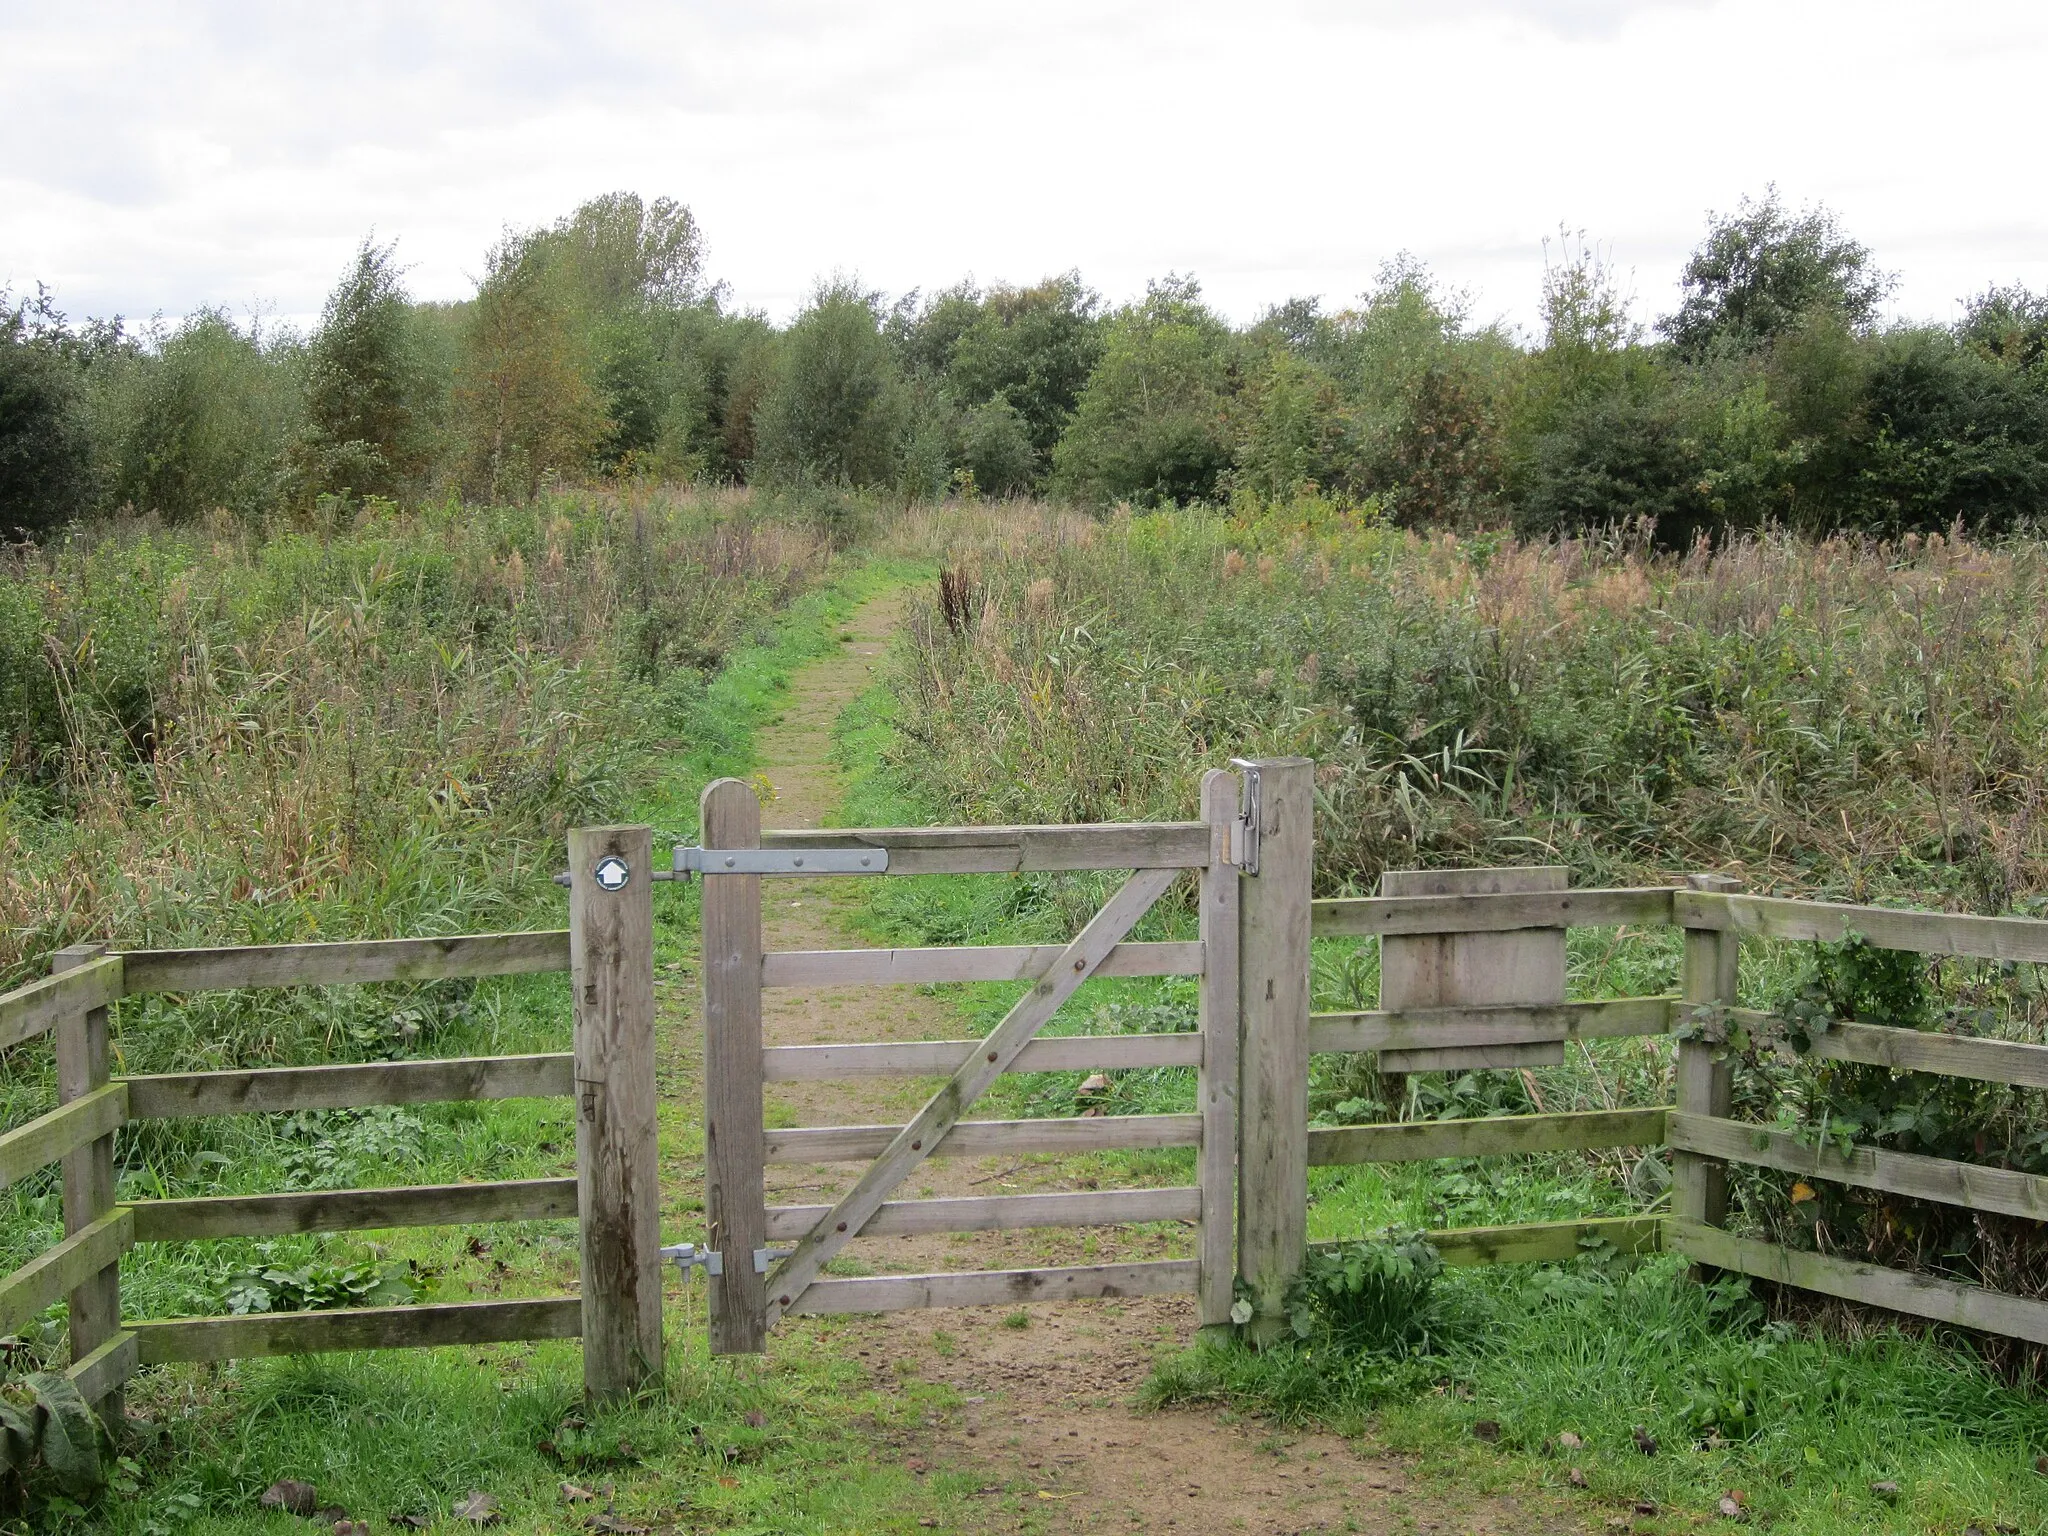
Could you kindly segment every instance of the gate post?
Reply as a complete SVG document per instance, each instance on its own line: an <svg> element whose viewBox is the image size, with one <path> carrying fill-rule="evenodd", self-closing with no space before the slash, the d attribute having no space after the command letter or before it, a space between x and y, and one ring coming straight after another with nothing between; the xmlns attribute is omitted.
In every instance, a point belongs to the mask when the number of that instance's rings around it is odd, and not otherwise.
<svg viewBox="0 0 2048 1536"><path fill-rule="evenodd" d="M1734 930L1685 929L1681 995L1686 1005L1732 1007L1738 1003L1740 935ZM1676 1047L1674 1100L1680 1112L1724 1118L1730 1113L1733 1068L1726 1060L1716 1061L1714 1047L1699 1039L1680 1039ZM1685 1152L1672 1153L1672 1213L1681 1220L1718 1227L1725 1220L1727 1201L1726 1163ZM1734 877L1708 874L1687 877L1690 889L1720 893L1740 891L1743 883Z"/></svg>
<svg viewBox="0 0 2048 1536"><path fill-rule="evenodd" d="M1287 1327L1284 1296L1306 1257L1309 984L1312 888L1314 763L1299 757L1259 760L1247 765L1258 774L1258 871L1241 883L1241 1022L1242 1032L1239 1274L1251 1291L1250 1338L1258 1345L1279 1339Z"/></svg>
<svg viewBox="0 0 2048 1536"><path fill-rule="evenodd" d="M1232 845L1241 788L1237 774L1213 769L1202 777L1201 812L1211 831L1210 864L1201 873L1199 889L1199 932L1204 954L1199 1000L1202 1059L1198 1082L1198 1106L1202 1121L1198 1182L1200 1190L1198 1321L1203 1329L1228 1329L1234 1299L1239 1102L1240 1000L1240 875Z"/></svg>
<svg viewBox="0 0 2048 1536"><path fill-rule="evenodd" d="M652 834L646 826L579 828L569 833L571 978L573 1003L583 1353L586 1392L595 1399L618 1398L659 1383L663 1360L652 945Z"/></svg>
<svg viewBox="0 0 2048 1536"><path fill-rule="evenodd" d="M106 1085L110 1078L110 1025L107 1007L65 1017L56 1027L55 1042L58 1070L58 1103L66 1103ZM62 1162L64 1231L70 1236L111 1212L115 1204L114 1134L110 1133L64 1156ZM81 1281L68 1295L68 1319L73 1364L79 1363L121 1329L119 1259ZM86 942L60 949L52 957L52 974L74 969L106 954L107 944ZM118 1441L125 1430L124 1391L117 1386L91 1405Z"/></svg>
<svg viewBox="0 0 2048 1536"><path fill-rule="evenodd" d="M704 997L705 1185L708 1246L721 1254L722 1273L708 1279L712 1354L764 1353L767 1333L765 1279L754 1263L754 1252L766 1247L763 1111L762 998L763 937L759 875L706 873L702 883L701 938ZM728 777L707 785L700 802L701 841L705 848L743 849L760 847L760 805L750 785Z"/></svg>

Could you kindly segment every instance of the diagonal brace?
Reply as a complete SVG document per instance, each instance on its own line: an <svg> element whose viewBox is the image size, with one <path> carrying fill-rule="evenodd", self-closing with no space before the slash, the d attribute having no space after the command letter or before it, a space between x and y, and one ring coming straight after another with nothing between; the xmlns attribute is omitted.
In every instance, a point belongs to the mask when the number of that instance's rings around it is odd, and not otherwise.
<svg viewBox="0 0 2048 1536"><path fill-rule="evenodd" d="M937 1147L941 1139L1088 977L1093 974L1144 913L1164 894L1180 871L1170 869L1137 870L1063 951L1059 960L1005 1016L969 1058L908 1123L860 1179L813 1228L767 1281L767 1318L771 1325L785 1315L830 1259L860 1230L894 1191Z"/></svg>

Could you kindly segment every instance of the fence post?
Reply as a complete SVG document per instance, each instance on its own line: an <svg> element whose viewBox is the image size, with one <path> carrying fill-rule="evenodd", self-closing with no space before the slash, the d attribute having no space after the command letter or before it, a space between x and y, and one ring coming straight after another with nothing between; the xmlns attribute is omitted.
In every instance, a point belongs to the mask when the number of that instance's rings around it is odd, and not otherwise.
<svg viewBox="0 0 2048 1536"><path fill-rule="evenodd" d="M1204 955L1200 992L1200 1026L1203 1044L1197 1094L1203 1124L1200 1156L1199 1323L1203 1328L1228 1328L1234 1298L1238 1143L1240 875L1234 859L1233 840L1241 788L1237 774L1213 769L1202 780L1202 812L1211 829L1211 862L1201 875L1199 891L1199 932Z"/></svg>
<svg viewBox="0 0 2048 1536"><path fill-rule="evenodd" d="M1286 1330L1284 1295L1306 1257L1307 1086L1314 765L1306 758L1275 758L1251 763L1258 776L1258 869L1241 885L1240 1012L1242 1033L1239 1274L1252 1292L1251 1341L1270 1343Z"/></svg>
<svg viewBox="0 0 2048 1536"><path fill-rule="evenodd" d="M648 826L579 828L569 832L571 971L577 1111L577 1169L581 1246L582 1335L586 1392L599 1400L629 1395L660 1381L663 1349L652 951L652 834Z"/></svg>
<svg viewBox="0 0 2048 1536"><path fill-rule="evenodd" d="M1685 929L1681 997L1689 1005L1733 1006L1737 1003L1740 938L1734 930ZM1726 1118L1731 1108L1732 1072L1728 1062L1715 1060L1715 1049L1704 1041L1681 1039L1676 1047L1675 1102L1679 1111ZM1672 1211L1678 1219L1719 1226L1725 1218L1727 1201L1726 1163L1687 1152L1672 1153ZM1689 875L1687 884L1694 890L1726 894L1741 889L1742 881L1725 875Z"/></svg>
<svg viewBox="0 0 2048 1536"><path fill-rule="evenodd" d="M753 1252L766 1246L763 1128L762 929L759 875L708 874L703 879L701 934L704 995L705 1183L708 1245L722 1256L722 1274L709 1279L711 1353L763 1353L767 1346L765 1278L754 1265ZM740 849L760 847L760 804L750 785L728 777L707 785L700 803L701 838L706 848Z"/></svg>
<svg viewBox="0 0 2048 1536"><path fill-rule="evenodd" d="M55 1028L59 1104L68 1103L108 1083L110 1075L110 1011L103 1007L65 1018ZM111 1211L115 1203L114 1137L111 1133L69 1153L62 1160L64 1230L68 1237ZM68 1318L73 1364L82 1360L120 1328L119 1261L96 1272L68 1294ZM102 943L84 943L55 951L51 965L53 974L68 971L103 956L109 947ZM93 1405L112 1434L120 1435L125 1417L124 1392L117 1386Z"/></svg>

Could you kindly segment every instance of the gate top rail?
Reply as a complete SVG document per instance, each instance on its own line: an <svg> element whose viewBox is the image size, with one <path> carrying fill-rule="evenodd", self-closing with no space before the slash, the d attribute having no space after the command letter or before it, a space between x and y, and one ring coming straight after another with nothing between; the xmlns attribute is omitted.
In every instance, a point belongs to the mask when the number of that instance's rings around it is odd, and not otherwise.
<svg viewBox="0 0 2048 1536"><path fill-rule="evenodd" d="M1208 822L1188 822L946 827L762 830L759 844L765 850L886 850L891 875L946 873L1007 873L1150 868L1200 869L1212 864L1215 832Z"/></svg>

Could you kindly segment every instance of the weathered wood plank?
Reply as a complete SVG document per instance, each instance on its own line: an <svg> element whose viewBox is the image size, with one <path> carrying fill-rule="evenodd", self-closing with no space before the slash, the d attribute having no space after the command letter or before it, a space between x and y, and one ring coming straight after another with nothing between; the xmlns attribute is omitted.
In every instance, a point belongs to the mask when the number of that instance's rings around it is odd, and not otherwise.
<svg viewBox="0 0 2048 1536"><path fill-rule="evenodd" d="M1310 1050L1315 1053L1419 1049L1439 1045L1473 1046L1496 1042L1508 1044L1657 1035L1670 1032L1674 998L1650 997L1539 1007L1462 1007L1313 1014L1310 1021Z"/></svg>
<svg viewBox="0 0 2048 1536"><path fill-rule="evenodd" d="M406 982L566 971L569 967L569 935L564 930L421 938L128 952L124 956L126 993L193 992L251 987L316 986L382 982Z"/></svg>
<svg viewBox="0 0 2048 1536"><path fill-rule="evenodd" d="M1460 1229L1442 1229L1423 1234L1438 1250L1446 1266L1472 1266L1511 1263L1562 1262L1583 1256L1589 1243L1609 1243L1620 1253L1637 1254L1661 1251L1663 1244L1663 1218L1638 1216L1605 1218Z"/></svg>
<svg viewBox="0 0 2048 1536"><path fill-rule="evenodd" d="M1972 1038L1882 1026L1842 1023L1813 1038L1810 1054L1824 1058L1885 1066L1898 1071L1914 1071L2048 1089L2048 1046L2019 1042Z"/></svg>
<svg viewBox="0 0 2048 1536"><path fill-rule="evenodd" d="M109 1008L104 1004L62 1020L53 1030L60 1104L74 1102L110 1085L111 1037ZM67 1154L62 1162L64 1225L66 1235L78 1234L113 1211L115 1188L115 1134L111 1131ZM83 1279L67 1297L67 1324L73 1360L83 1360L121 1328L120 1273L118 1259ZM102 962L107 946L96 942L65 947L52 957L53 972L69 972ZM119 1425L125 1410L119 1393L93 1405L108 1423Z"/></svg>
<svg viewBox="0 0 2048 1536"><path fill-rule="evenodd" d="M1673 1111L1666 1128L1670 1147L1710 1157L1770 1167L1801 1175L1963 1207L2041 1220L2048 1219L2048 1179L2019 1172L1863 1146L1842 1149L1833 1143L1805 1144L1794 1134L1731 1120Z"/></svg>
<svg viewBox="0 0 2048 1536"><path fill-rule="evenodd" d="M112 955L30 983L0 997L0 1049L8 1048L40 1035L61 1019L106 1006L123 995L124 962L122 956Z"/></svg>
<svg viewBox="0 0 2048 1536"><path fill-rule="evenodd" d="M1198 1325L1206 1329L1226 1330L1235 1296L1238 1123L1241 1059L1241 963L1242 881L1233 850L1242 785L1237 773L1212 769L1203 776L1201 806L1212 837L1210 864L1200 878L1198 920L1204 968L1199 988L1198 1017L1202 1047L1197 1086L1197 1110L1204 1122L1198 1164L1199 1223Z"/></svg>
<svg viewBox="0 0 2048 1536"><path fill-rule="evenodd" d="M1286 1331L1286 1294L1306 1255L1308 1034L1313 844L1314 764L1306 758L1275 758L1254 763L1260 785L1258 874L1243 879L1240 891L1240 989L1239 1276L1249 1289L1255 1313L1249 1328L1253 1341L1265 1345Z"/></svg>
<svg viewBox="0 0 2048 1536"><path fill-rule="evenodd" d="M1383 935L1380 940L1380 1006L1384 1012L1476 1006L1558 1006L1564 1002L1566 982L1566 937L1562 927L1501 932ZM1396 1080L1389 1090L1397 1100L1405 1094L1405 1073L1555 1065L1563 1062L1563 1040L1516 1041L1484 1038L1465 1042L1433 1042L1424 1046L1381 1048L1379 1070ZM1487 895L1563 891L1569 887L1569 870L1562 866L1517 866L1491 869L1387 870L1380 879L1382 897Z"/></svg>
<svg viewBox="0 0 2048 1536"><path fill-rule="evenodd" d="M885 1202L857 1235L882 1236L1051 1227L1121 1225L1143 1222L1199 1219L1201 1204L1199 1187L1044 1193L929 1199ZM772 1241L799 1238L830 1210L829 1205L770 1206L766 1233Z"/></svg>
<svg viewBox="0 0 2048 1536"><path fill-rule="evenodd" d="M1681 892L1676 897L1677 920L1688 926L1777 939L1838 941L1853 931L1879 947L1916 952L1975 957L2018 962L2048 962L2048 920L1948 914L1760 896Z"/></svg>
<svg viewBox="0 0 2048 1536"><path fill-rule="evenodd" d="M768 952L764 957L761 984L765 987L801 987L846 984L924 984L983 981L1037 981L1066 951L1063 945L1038 945ZM1105 977L1198 975L1204 968L1200 942L1146 942L1119 944L1094 974Z"/></svg>
<svg viewBox="0 0 2048 1536"><path fill-rule="evenodd" d="M701 925L704 1038L705 1192L707 1225L713 1244L736 1259L708 1281L709 1333L712 1354L759 1353L766 1350L765 1280L750 1260L753 1252L766 1246L762 1129L763 1093L761 876L715 873L704 878ZM700 800L700 823L707 846L741 849L761 846L760 807L751 787L730 777L708 785Z"/></svg>
<svg viewBox="0 0 2048 1536"><path fill-rule="evenodd" d="M598 1400L624 1399L662 1381L664 1343L656 1077L652 896L652 831L647 825L577 828L569 832L571 973L576 1089L576 1141L584 1380L587 1395ZM614 859L625 866L624 880L607 889L593 872Z"/></svg>
<svg viewBox="0 0 2048 1536"><path fill-rule="evenodd" d="M837 849L886 848L891 856L889 874L1045 872L1064 870L1204 867L1210 855L1210 832L1205 822L989 827L825 829L774 830L763 833L761 846L773 849Z"/></svg>
<svg viewBox="0 0 2048 1536"><path fill-rule="evenodd" d="M121 1330L112 1334L68 1368L65 1373L88 1403L101 1404L119 1391L125 1382L138 1369L138 1341L133 1331Z"/></svg>
<svg viewBox="0 0 2048 1536"><path fill-rule="evenodd" d="M842 1314L1086 1299L1192 1293L1196 1289L1198 1265L1195 1260L1169 1260L1092 1266L813 1280L789 1310L800 1314Z"/></svg>
<svg viewBox="0 0 2048 1536"><path fill-rule="evenodd" d="M575 1218L578 1206L576 1180L570 1177L501 1182L173 1199L133 1203L136 1243L149 1243L281 1234Z"/></svg>
<svg viewBox="0 0 2048 1536"><path fill-rule="evenodd" d="M2037 1343L2048 1343L2048 1302L2010 1295L1944 1279L1790 1250L1768 1243L1733 1236L1719 1229L1674 1218L1667 1226L1666 1247L1706 1265L1855 1302Z"/></svg>
<svg viewBox="0 0 2048 1536"><path fill-rule="evenodd" d="M115 1262L132 1241L132 1217L126 1209L118 1209L67 1238L0 1281L0 1335L11 1334L53 1302L73 1291L84 1281Z"/></svg>
<svg viewBox="0 0 2048 1536"><path fill-rule="evenodd" d="M580 1337L583 1310L580 1297L546 1298L133 1322L141 1365L334 1351L445 1346Z"/></svg>
<svg viewBox="0 0 2048 1536"><path fill-rule="evenodd" d="M455 1058L173 1074L117 1079L127 1089L130 1119L141 1120L252 1112L277 1112L392 1104L566 1096L574 1091L573 1057L567 1052L518 1056Z"/></svg>
<svg viewBox="0 0 2048 1536"><path fill-rule="evenodd" d="M1700 928L1685 922L1681 984L1682 1008L1731 1006L1736 1002L1739 977L1740 938L1734 933ZM1675 1047L1675 1108L1694 1115L1716 1117L1728 1114L1732 1095L1732 1064L1701 1039L1680 1039ZM1728 1197L1726 1165L1688 1152L1672 1155L1672 1213L1680 1219L1719 1225L1725 1217ZM1739 882L1730 876L1703 874L1687 878L1693 894L1711 893L1719 897L1739 888Z"/></svg>
<svg viewBox="0 0 2048 1536"><path fill-rule="evenodd" d="M926 1157L984 1091L1008 1068L1022 1048L1092 973L1173 882L1178 872L1170 869L1138 869L1075 936L1056 965L1009 1009L971 1057L934 1093L854 1184L767 1278L768 1314L772 1325L856 1230L860 1229L884 1200Z"/></svg>
<svg viewBox="0 0 2048 1536"><path fill-rule="evenodd" d="M765 1082L814 1081L889 1075L949 1076L983 1044L974 1039L924 1042L772 1047L762 1051ZM1065 1036L1033 1039L1009 1065L1009 1072L1104 1071L1166 1066L1198 1067L1202 1061L1203 1037L1197 1033L1147 1035Z"/></svg>
<svg viewBox="0 0 2048 1536"><path fill-rule="evenodd" d="M1314 934L1320 937L1498 932L1524 928L1669 924L1673 919L1673 891L1663 888L1581 889L1561 893L1331 898L1313 903Z"/></svg>
<svg viewBox="0 0 2048 1536"><path fill-rule="evenodd" d="M957 1122L938 1142L931 1156L990 1156L1033 1153L1076 1154L1105 1150L1199 1145L1202 1119L1196 1113L1079 1118ZM761 1131L765 1160L776 1164L867 1160L879 1156L900 1132L901 1127L845 1125Z"/></svg>
<svg viewBox="0 0 2048 1536"><path fill-rule="evenodd" d="M62 1158L69 1153L117 1130L128 1117L128 1097L125 1083L115 1082L76 1099L0 1136L0 1190Z"/></svg>
<svg viewBox="0 0 2048 1536"><path fill-rule="evenodd" d="M1441 1158L1522 1154L1659 1144L1663 1139L1666 1108L1645 1108L1312 1129L1309 1133L1309 1163L1314 1166L1377 1162L1423 1161Z"/></svg>

